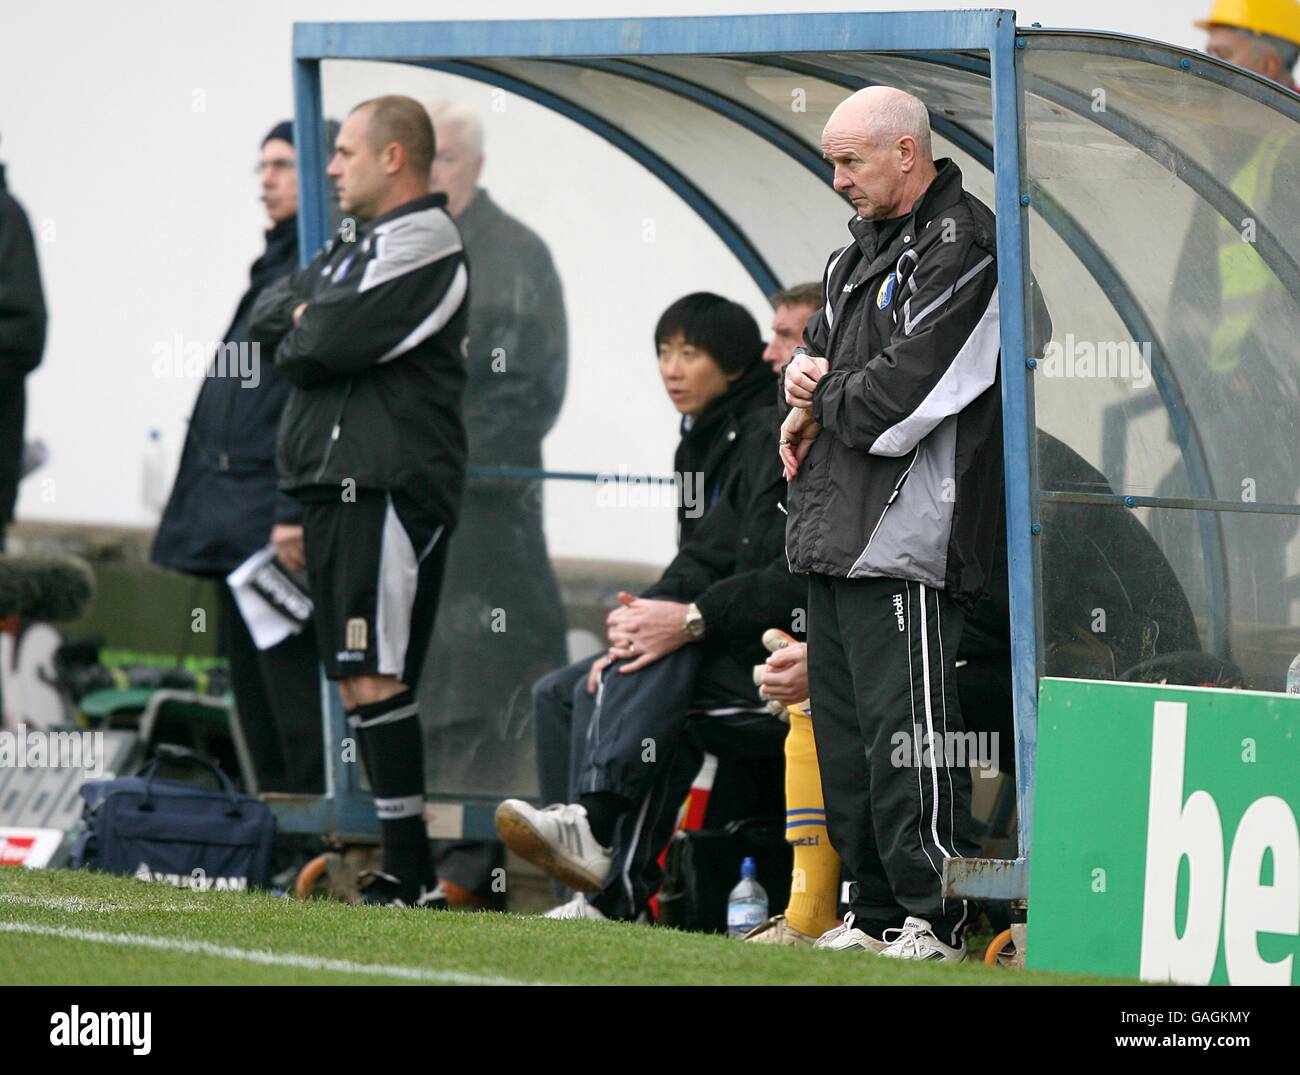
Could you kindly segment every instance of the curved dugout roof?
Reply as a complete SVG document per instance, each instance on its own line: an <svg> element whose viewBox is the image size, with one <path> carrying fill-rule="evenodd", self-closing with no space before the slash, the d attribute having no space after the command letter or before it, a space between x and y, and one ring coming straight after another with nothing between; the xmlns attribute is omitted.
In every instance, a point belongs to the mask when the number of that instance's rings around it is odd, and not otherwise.
<svg viewBox="0 0 1300 1075"><path fill-rule="evenodd" d="M938 155L955 157L971 191L995 209L998 225L1009 550L1013 623L1037 623L1035 631L1012 630L1023 787L1031 778L1037 674L1054 671L1042 607L1064 599L1077 580L1058 577L1032 538L1080 505L1136 510L1180 576L1208 652L1256 661L1247 678L1272 690L1275 654L1297 650L1296 489L1300 476L1300 270L1294 238L1300 233L1300 97L1251 73L1200 54L1122 35L1016 28L1009 10L673 19L341 25L309 24L295 27L297 110L305 200L303 250L318 247L326 220L313 124L320 121L319 59L397 60L469 77L521 94L583 125L660 177L723 239L764 292L797 282L842 243L851 207L833 191L818 143L826 115L849 91L872 83L905 87L928 104ZM1077 449L1097 473L1042 474L1029 434L1035 425ZM1108 350L1109 376L1079 372L1088 347ZM1252 639L1284 627L1291 634L1261 650ZM1047 307L1031 300L1031 279Z"/></svg>
<svg viewBox="0 0 1300 1075"><path fill-rule="evenodd" d="M1042 488L1049 499L1127 498L1129 505L1196 510L1210 634L1219 653L1227 650L1228 561L1221 522L1199 511L1242 510L1235 453L1221 451L1205 427L1232 417L1218 379L1201 375L1215 364L1212 323L1189 337L1187 319L1213 308L1220 291L1208 229L1252 229L1248 268L1274 289L1259 357L1275 399L1257 412L1278 435L1295 438L1296 376L1290 345L1300 331L1300 266L1289 239L1300 232L1300 154L1294 134L1300 98L1248 72L1186 50L1118 35L1014 28L1012 12L964 12L536 22L309 25L296 26L296 58L395 59L479 80L532 99L593 131L666 182L723 240L766 293L798 281L842 242L850 206L834 190L818 144L825 116L849 91L870 84L900 85L930 107L937 154L956 158L972 191L999 211L1000 230L1009 196L1027 206L1030 264L1056 327L1083 328L1096 339L1133 341L1149 346L1149 379L1159 398L1094 400L1087 416L1039 377L1040 425L1052 426L1051 410L1073 410L1070 423L1093 422L1107 488ZM1015 147L1015 170L1004 168L1004 204L997 204L994 163L998 101L1019 129L1001 132L1003 152ZM1294 494L1284 495L1284 458L1249 512L1294 514ZM1172 258L1175 234L1207 231L1204 258ZM1132 438L1140 417L1160 409L1169 428ZM1022 338L1045 340L1052 332L1030 315ZM998 236L1004 252L1021 241L1016 228ZM312 104L311 79L300 79L299 104ZM1276 183L1238 173L1270 169ZM1183 472L1176 482L1161 480L1167 465ZM1273 159L1251 165L1261 145ZM316 248L320 233L305 236L304 250ZM1176 446L1178 460L1166 460L1165 443ZM1198 362L1176 359L1199 349Z"/></svg>

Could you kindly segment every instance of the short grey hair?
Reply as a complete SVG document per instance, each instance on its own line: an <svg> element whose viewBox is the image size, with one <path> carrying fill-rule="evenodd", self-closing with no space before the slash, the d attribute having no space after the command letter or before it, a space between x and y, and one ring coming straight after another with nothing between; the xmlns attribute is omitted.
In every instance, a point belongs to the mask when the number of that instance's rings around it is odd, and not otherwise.
<svg viewBox="0 0 1300 1075"><path fill-rule="evenodd" d="M484 146L484 132L480 118L476 112L457 101L439 99L426 102L426 109L434 126L456 126L462 131L469 149L476 155L482 154Z"/></svg>
<svg viewBox="0 0 1300 1075"><path fill-rule="evenodd" d="M872 144L878 147L890 144L905 136L914 138L919 153L926 159L933 159L929 115L925 104L917 97L900 91L870 111L867 126L867 135Z"/></svg>

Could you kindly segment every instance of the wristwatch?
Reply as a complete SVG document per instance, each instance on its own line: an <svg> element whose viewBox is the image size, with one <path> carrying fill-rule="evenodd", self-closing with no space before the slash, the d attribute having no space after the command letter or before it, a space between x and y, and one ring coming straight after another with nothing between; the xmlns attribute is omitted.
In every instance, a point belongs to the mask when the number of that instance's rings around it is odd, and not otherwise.
<svg viewBox="0 0 1300 1075"><path fill-rule="evenodd" d="M685 618L684 628L689 637L694 641L702 640L705 636L706 629L703 614L696 604L692 602L688 607Z"/></svg>

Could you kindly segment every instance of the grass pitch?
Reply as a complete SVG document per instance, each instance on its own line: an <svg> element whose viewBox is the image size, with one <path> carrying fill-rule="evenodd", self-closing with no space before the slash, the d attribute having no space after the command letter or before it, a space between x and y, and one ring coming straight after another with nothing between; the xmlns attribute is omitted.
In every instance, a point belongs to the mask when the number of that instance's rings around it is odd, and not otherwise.
<svg viewBox="0 0 1300 1075"><path fill-rule="evenodd" d="M1 868L0 873L0 985L379 984L515 984L656 985L1081 984L1101 982L1085 976L1009 971L974 963L952 966L901 964L867 955L815 952L810 949L745 945L725 938L619 923L553 921L531 916L354 907L327 901L300 902L258 893L199 893L87 872Z"/></svg>

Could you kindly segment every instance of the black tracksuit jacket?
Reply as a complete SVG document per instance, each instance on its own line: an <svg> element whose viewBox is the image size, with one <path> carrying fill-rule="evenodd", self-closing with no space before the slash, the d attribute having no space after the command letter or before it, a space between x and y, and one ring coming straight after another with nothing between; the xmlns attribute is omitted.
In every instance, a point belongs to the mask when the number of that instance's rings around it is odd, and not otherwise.
<svg viewBox="0 0 1300 1075"><path fill-rule="evenodd" d="M445 523L455 524L463 488L467 448L460 406L466 378L464 351L468 322L469 274L458 229L445 209L444 194L419 197L360 227L353 241L332 240L308 266L265 290L254 306L249 332L268 354L273 348L277 370L294 386L281 419L277 455L280 487L290 493L328 486L338 491L349 479L359 488L403 491ZM303 301L309 306L295 327L292 312Z"/></svg>
<svg viewBox="0 0 1300 1075"><path fill-rule="evenodd" d="M991 210L963 190L958 165L947 159L937 161L937 177L880 250L875 222L856 218L848 225L854 239L831 257L824 275L825 304L806 324L804 350L831 362L813 395L813 415L823 426L790 490L787 546L792 570L841 577L882 577L912 580L946 591L968 610L988 583L1002 483L999 323L994 221Z"/></svg>

